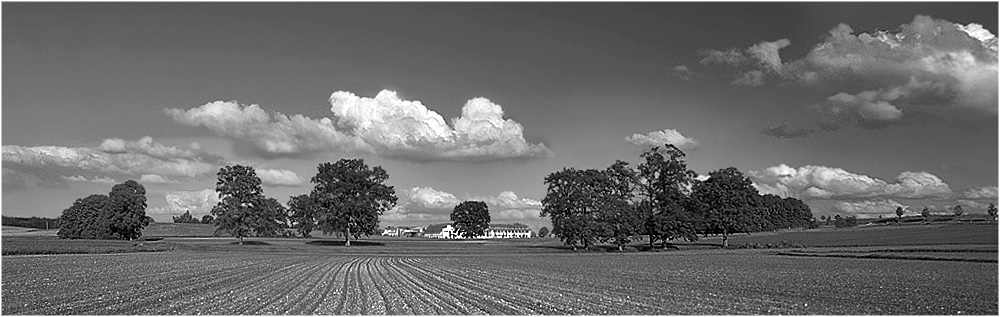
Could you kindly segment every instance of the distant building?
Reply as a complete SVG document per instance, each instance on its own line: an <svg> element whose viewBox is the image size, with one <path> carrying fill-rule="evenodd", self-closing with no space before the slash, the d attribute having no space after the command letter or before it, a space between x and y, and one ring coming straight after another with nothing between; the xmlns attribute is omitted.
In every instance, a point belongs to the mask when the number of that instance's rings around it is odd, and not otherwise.
<svg viewBox="0 0 1000 317"><path fill-rule="evenodd" d="M388 227L383 229L382 236L394 236L392 237L400 236L411 237L418 236L422 235L425 229L422 227Z"/></svg>
<svg viewBox="0 0 1000 317"><path fill-rule="evenodd" d="M527 225L515 223L516 224L491 224L485 235L477 238L495 239L496 238L531 238L532 232Z"/></svg>
<svg viewBox="0 0 1000 317"><path fill-rule="evenodd" d="M531 238L532 233L529 227L523 224L490 224L484 235L476 237L478 239L495 239L518 238ZM442 239L463 239L451 224L437 224L428 226L424 233L424 237Z"/></svg>
<svg viewBox="0 0 1000 317"><path fill-rule="evenodd" d="M453 239L460 238L455 231L455 228L450 224L434 224L428 226L424 232L423 236L428 238L445 239Z"/></svg>

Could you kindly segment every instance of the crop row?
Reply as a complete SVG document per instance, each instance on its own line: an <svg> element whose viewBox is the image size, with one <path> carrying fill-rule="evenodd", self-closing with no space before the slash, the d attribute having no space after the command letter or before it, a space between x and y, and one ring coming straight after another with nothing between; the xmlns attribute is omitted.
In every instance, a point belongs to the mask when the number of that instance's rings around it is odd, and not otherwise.
<svg viewBox="0 0 1000 317"><path fill-rule="evenodd" d="M538 314L912 314L996 313L997 279L996 264L917 261L799 258L775 256L757 252L715 253L676 255L539 255L423 257L359 256L175 252L150 254L19 256L3 258L2 314L211 314L218 315L273 314L373 315L378 314L447 315L492 314L515 315Z"/></svg>

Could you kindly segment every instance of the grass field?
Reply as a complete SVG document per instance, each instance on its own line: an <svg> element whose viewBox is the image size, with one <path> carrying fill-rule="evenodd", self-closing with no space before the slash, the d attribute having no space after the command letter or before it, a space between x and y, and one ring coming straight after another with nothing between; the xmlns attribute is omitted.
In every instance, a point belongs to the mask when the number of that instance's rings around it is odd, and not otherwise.
<svg viewBox="0 0 1000 317"><path fill-rule="evenodd" d="M248 239L246 245L234 245L234 238L166 238L155 243L172 246L172 252L86 255L3 256L2 314L59 314L427 314L632 314L997 314L997 262L797 256L779 255L789 251L852 254L897 252L923 256L965 252L975 257L996 257L996 243L981 243L975 235L966 235L964 241L948 240L949 244L884 245L884 241L919 235L922 227L868 231L863 229L820 231L815 243L831 238L827 248L724 250L704 247L661 252L571 252L552 239L457 241L372 237L345 248L339 239ZM860 247L847 236L859 233L879 237ZM775 239L806 239L808 232L767 235ZM996 235L996 227L967 225L966 230ZM939 232L964 231L948 227Z"/></svg>

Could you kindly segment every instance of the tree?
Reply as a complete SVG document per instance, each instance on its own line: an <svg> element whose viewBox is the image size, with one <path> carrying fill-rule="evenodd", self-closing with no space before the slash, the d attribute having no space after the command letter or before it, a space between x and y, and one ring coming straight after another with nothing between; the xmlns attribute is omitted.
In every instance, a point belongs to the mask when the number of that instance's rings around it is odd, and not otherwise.
<svg viewBox="0 0 1000 317"><path fill-rule="evenodd" d="M630 168L626 162L618 161L603 171L603 186L599 187L598 197L600 197L598 210L600 211L599 220L606 227L600 241L612 241L621 252L624 246L631 242L633 236L639 234L642 227L642 219L633 203L638 183L638 174Z"/></svg>
<svg viewBox="0 0 1000 317"><path fill-rule="evenodd" d="M692 209L688 196L697 175L692 171L688 169L684 160L685 154L673 145L667 144L662 148L656 147L643 152L640 156L645 160L637 166L640 202L637 206L638 212L642 218L644 230L649 238L649 244L651 248L656 240L664 240L683 239L696 242L699 219Z"/></svg>
<svg viewBox="0 0 1000 317"><path fill-rule="evenodd" d="M695 184L691 195L696 201L705 218L707 230L721 231L723 238L723 247L728 247L728 235L732 232L745 231L750 219L749 211L758 192L753 186L751 181L734 167L723 169L711 172L707 180Z"/></svg>
<svg viewBox="0 0 1000 317"><path fill-rule="evenodd" d="M109 195L110 200L108 206L109 210L107 216L109 224L109 229L112 237L131 240L138 238L142 235L142 229L146 227L149 223L145 213L146 206L145 187L134 180L129 180L124 183L115 185Z"/></svg>
<svg viewBox="0 0 1000 317"><path fill-rule="evenodd" d="M173 216L172 218L174 223L199 223L199 221L191 215L189 210L180 216Z"/></svg>
<svg viewBox="0 0 1000 317"><path fill-rule="evenodd" d="M464 201L455 207L451 214L450 218L454 223L457 233L465 238L472 238L484 235L489 227L490 217L487 205L481 201Z"/></svg>
<svg viewBox="0 0 1000 317"><path fill-rule="evenodd" d="M600 221L600 208L604 200L599 197L602 179L606 179L606 175L600 171L592 169L584 170L577 170L573 168L564 168L545 177L544 181L547 186L547 193L542 202L543 207L540 215L551 219L553 226L552 234L560 238L567 245L571 245L575 251L579 243L587 249L605 235L606 225Z"/></svg>
<svg viewBox="0 0 1000 317"><path fill-rule="evenodd" d="M956 205L953 209L953 211L956 217L960 216L963 214L963 210L961 205Z"/></svg>
<svg viewBox="0 0 1000 317"><path fill-rule="evenodd" d="M274 234L280 223L284 223L287 216L278 202L272 198L264 198L261 186L261 181L252 167L237 165L223 167L219 170L216 190L220 199L219 203L212 209L211 213L215 218L215 224L220 228L239 239L239 244L243 245L243 239L254 233L265 236Z"/></svg>
<svg viewBox="0 0 1000 317"><path fill-rule="evenodd" d="M60 238L67 239L94 239L99 238L107 232L106 226L102 229L99 220L109 201L109 197L105 195L90 195L89 197L77 199L71 207L63 211L60 220L60 228L57 234Z"/></svg>
<svg viewBox="0 0 1000 317"><path fill-rule="evenodd" d="M214 218L210 215L206 215L202 217L201 222L203 224L211 224L214 222Z"/></svg>
<svg viewBox="0 0 1000 317"><path fill-rule="evenodd" d="M924 219L925 217L925 221L927 221L929 219L930 215L930 211L928 207L926 206L922 209L921 214Z"/></svg>
<svg viewBox="0 0 1000 317"><path fill-rule="evenodd" d="M539 229L538 233L538 237L543 238L547 237L549 233L549 229L547 227L543 227Z"/></svg>
<svg viewBox="0 0 1000 317"><path fill-rule="evenodd" d="M362 159L342 159L335 163L323 163L319 165L317 175L310 180L316 184L310 195L317 205L316 221L319 228L325 233L341 233L345 238L345 246L350 246L350 240L352 236L356 239L363 235L377 234L378 229L379 215L395 206L397 200L393 186L384 185L388 178L387 172L379 166L370 169Z"/></svg>
<svg viewBox="0 0 1000 317"><path fill-rule="evenodd" d="M311 237L311 231L315 228L316 224L315 216L318 212L318 207L315 201L310 195L305 194L291 197L288 203L290 216L290 220L293 228L296 228L300 235L305 238Z"/></svg>
<svg viewBox="0 0 1000 317"><path fill-rule="evenodd" d="M992 203L990 203L987 210L988 214L995 219L997 217L998 211L997 207Z"/></svg>
<svg viewBox="0 0 1000 317"><path fill-rule="evenodd" d="M897 222L900 222L901 217L904 213L904 208L903 210L902 206L897 206L896 210L897 218Z"/></svg>

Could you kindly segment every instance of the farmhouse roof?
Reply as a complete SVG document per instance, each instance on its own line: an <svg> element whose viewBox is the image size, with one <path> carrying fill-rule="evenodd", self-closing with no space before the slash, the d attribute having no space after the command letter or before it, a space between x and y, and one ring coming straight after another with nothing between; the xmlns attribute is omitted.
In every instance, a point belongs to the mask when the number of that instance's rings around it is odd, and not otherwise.
<svg viewBox="0 0 1000 317"><path fill-rule="evenodd" d="M522 224L517 223L513 224L491 224L489 225L491 229L527 229L528 227L529 226Z"/></svg>

